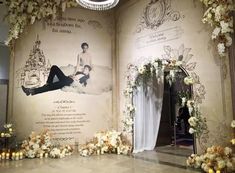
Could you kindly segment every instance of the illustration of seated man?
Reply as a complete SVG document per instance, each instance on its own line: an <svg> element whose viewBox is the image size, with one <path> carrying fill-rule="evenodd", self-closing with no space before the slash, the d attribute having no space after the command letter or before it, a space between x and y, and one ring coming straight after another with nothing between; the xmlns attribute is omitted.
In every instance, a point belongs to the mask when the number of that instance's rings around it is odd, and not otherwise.
<svg viewBox="0 0 235 173"><path fill-rule="evenodd" d="M66 76L57 65L53 65L50 70L48 78L46 83L44 86L36 88L27 88L23 86L22 85L22 89L27 96L32 95L34 95L50 91L61 89L66 86L70 86L74 81L79 81L80 84L85 87L87 85L87 81L90 77L89 72L90 74L91 68L89 65L85 65L83 71L81 72L76 72L75 75ZM59 81L54 82L54 77L57 76L58 80Z"/></svg>
<svg viewBox="0 0 235 173"><path fill-rule="evenodd" d="M82 83L82 86L86 87L87 83L87 81L90 77L90 75L91 67L89 65L85 65L82 72L78 71L79 72L76 72L75 76L72 76L72 78L76 81L78 81L81 85Z"/></svg>

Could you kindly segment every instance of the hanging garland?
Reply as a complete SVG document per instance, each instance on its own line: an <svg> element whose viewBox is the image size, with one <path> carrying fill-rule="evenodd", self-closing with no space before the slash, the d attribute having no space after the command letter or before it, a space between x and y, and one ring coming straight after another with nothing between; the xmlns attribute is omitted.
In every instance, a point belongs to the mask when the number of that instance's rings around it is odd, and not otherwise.
<svg viewBox="0 0 235 173"><path fill-rule="evenodd" d="M34 24L36 20L40 20L43 19L47 20L56 19L60 14L66 10L66 8L75 7L79 4L74 0L26 0L28 1L22 0L5 0L5 4L8 8L8 13L7 11L6 19L8 22L10 27L7 40L5 42L6 45L9 45L12 41L17 39L24 30L26 26Z"/></svg>
<svg viewBox="0 0 235 173"><path fill-rule="evenodd" d="M206 7L207 9L203 17L202 22L210 24L213 28L212 36L212 40L216 41L217 46L217 50L219 54L220 57L225 57L228 49L232 44L232 38L231 36L233 32L233 17L231 14L234 9L234 4L233 0L200 0Z"/></svg>

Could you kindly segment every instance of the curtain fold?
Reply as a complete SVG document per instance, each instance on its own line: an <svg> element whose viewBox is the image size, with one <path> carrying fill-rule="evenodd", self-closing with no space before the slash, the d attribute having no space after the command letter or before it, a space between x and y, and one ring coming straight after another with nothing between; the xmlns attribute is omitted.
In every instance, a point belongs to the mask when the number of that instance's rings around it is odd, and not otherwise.
<svg viewBox="0 0 235 173"><path fill-rule="evenodd" d="M149 84L142 83L144 84L140 86L137 89L136 93L133 98L133 102L136 108L135 116L134 121L134 151L132 152L136 153L141 152L145 150L153 150L155 147L157 139L160 123L162 108L163 97L164 87L164 80L163 76L157 80L156 78Z"/></svg>

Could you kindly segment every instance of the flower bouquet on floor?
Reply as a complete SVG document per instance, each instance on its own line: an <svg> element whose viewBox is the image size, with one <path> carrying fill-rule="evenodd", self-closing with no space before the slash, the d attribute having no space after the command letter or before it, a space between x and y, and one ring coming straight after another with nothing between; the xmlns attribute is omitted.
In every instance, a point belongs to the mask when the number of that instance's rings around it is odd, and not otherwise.
<svg viewBox="0 0 235 173"><path fill-rule="evenodd" d="M73 149L72 147L68 145L62 146L54 146L51 141L51 136L47 130L45 130L38 134L37 134L34 132L33 132L29 135L28 139L24 140L21 147L26 158L41 158L45 157L58 158L62 158L66 156L71 155L73 151Z"/></svg>
<svg viewBox="0 0 235 173"><path fill-rule="evenodd" d="M235 157L233 156L232 149L228 147L214 146L207 148L206 152L204 154L200 155L192 154L187 160L187 166L194 168L201 169L205 172L210 173L231 173L235 171Z"/></svg>
<svg viewBox="0 0 235 173"><path fill-rule="evenodd" d="M79 152L81 156L88 156L96 154L97 155L101 155L105 153L123 154L126 155L130 154L132 149L131 145L128 144L127 140L124 139L124 137L121 132L119 132L112 130L113 131L99 132L94 135L94 138L85 144L80 146L79 148Z"/></svg>
<svg viewBox="0 0 235 173"><path fill-rule="evenodd" d="M234 153L232 149L228 147L214 146L207 148L206 152L204 154L200 155L192 154L187 160L187 165L190 167L196 168L200 168L204 171L209 173L213 173L214 172L219 173L221 172L226 173L235 172L235 157ZM234 131L235 125L235 121L234 119L231 123L231 127L233 128ZM231 141L231 142L234 147L235 143L235 139L234 137ZM194 124L192 119L190 124Z"/></svg>

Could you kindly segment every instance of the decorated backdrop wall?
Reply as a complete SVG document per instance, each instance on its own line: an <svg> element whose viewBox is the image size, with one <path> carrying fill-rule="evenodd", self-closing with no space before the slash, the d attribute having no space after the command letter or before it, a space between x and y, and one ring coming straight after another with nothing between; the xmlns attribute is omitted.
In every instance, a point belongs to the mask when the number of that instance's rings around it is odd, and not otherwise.
<svg viewBox="0 0 235 173"><path fill-rule="evenodd" d="M24 139L32 131L39 131L43 129L48 129L52 134L54 141L61 143L69 143L74 144L75 142L82 143L91 138L95 132L113 128L115 119L112 106L113 102L113 56L114 35L113 12L107 12L101 13L78 8L69 9L58 19L47 22L41 21L31 26L29 26L17 41L14 48L14 59L12 64L13 74L13 80L11 106L11 113L10 118L16 126L17 135L18 139ZM86 62L82 61L78 63L78 56L89 56L91 61L89 64L92 68L90 72L87 80L81 82L80 78L85 76L82 70L78 69L81 73L77 75L73 83L60 89L28 96L23 91L21 86L28 88L37 88L46 84L51 68L55 65L59 67L67 77L74 74L77 64L84 66ZM82 55L82 43L88 44L88 54ZM54 82L59 81L55 76Z"/></svg>
<svg viewBox="0 0 235 173"><path fill-rule="evenodd" d="M208 120L209 134L209 138L202 142L206 145L217 144L229 143L230 135L230 123L232 119L231 91L230 84L230 77L228 72L227 59L221 60L216 52L215 46L211 40L211 28L203 24L201 20L203 16L204 9L200 1L188 0L161 0L157 1L145 0L132 0L120 8L117 13L117 45L120 88L119 93L120 106L119 128L122 128L123 111L125 108L125 98L123 94L126 82L125 76L128 64L133 63L139 65L154 58L182 59L188 63L186 69L190 75L196 75L199 79L200 85L194 87L194 93L197 94L202 103L201 108L203 115Z"/></svg>

